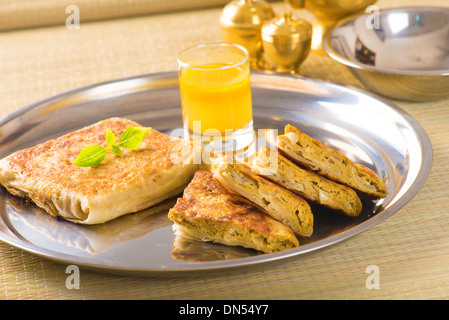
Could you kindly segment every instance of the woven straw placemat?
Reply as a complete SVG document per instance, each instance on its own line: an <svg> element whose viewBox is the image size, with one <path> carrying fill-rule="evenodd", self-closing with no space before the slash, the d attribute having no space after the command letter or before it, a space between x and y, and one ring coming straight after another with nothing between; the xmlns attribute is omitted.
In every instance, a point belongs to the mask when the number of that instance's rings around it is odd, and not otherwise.
<svg viewBox="0 0 449 320"><path fill-rule="evenodd" d="M434 164L429 179L419 193L401 210L384 222L346 241L318 251L281 261L258 265L250 268L210 272L184 277L163 275L144 277L115 276L82 269L80 289L67 289L66 266L47 260L0 242L0 299L253 299L436 299L449 297L449 226L447 219L449 192L446 183L449 179L448 148L449 128L449 100L427 103L395 102L417 119L427 132L432 142L434 154ZM221 40L218 19L221 12L220 8L189 11L93 22L82 22L79 30L69 30L63 25L0 33L0 116L4 116L38 100L72 89L103 81L147 73L176 70L176 54L184 48L195 44ZM344 67L326 56L311 54L301 68L304 75L364 88ZM378 6L416 5L420 4L447 5L446 0L419 1L415 0L380 0ZM367 289L366 282L368 275L365 269L370 265L378 266L380 273L380 289ZM275 9L282 10L284 3L275 3Z"/></svg>
<svg viewBox="0 0 449 320"><path fill-rule="evenodd" d="M0 31L5 31L54 25L64 25L67 19L74 12L73 5L80 14L80 20L84 22L127 17L197 9L201 9L226 5L227 0L129 0L125 1L121 0L2 0L0 3Z"/></svg>

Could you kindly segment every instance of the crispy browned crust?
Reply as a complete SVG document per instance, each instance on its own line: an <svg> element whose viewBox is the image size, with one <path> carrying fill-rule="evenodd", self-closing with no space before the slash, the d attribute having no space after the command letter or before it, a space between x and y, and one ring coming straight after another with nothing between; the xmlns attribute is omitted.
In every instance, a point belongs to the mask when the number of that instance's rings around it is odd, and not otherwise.
<svg viewBox="0 0 449 320"><path fill-rule="evenodd" d="M234 229L249 231L248 235L254 232L265 237L266 247L255 247L251 242L251 237L244 239L240 239L240 241L246 241L248 246L264 252L272 252L294 247L300 244L291 230L262 212L260 209L244 198L231 193L216 180L213 177L211 173L204 171L197 171L192 180L185 190L182 198L179 198L175 206L169 211L169 218L179 225L184 226L202 231L207 238L211 239L222 238L223 234L229 234L230 230ZM275 240L280 243L274 247L270 241ZM203 224L208 227L201 229Z"/></svg>
<svg viewBox="0 0 449 320"><path fill-rule="evenodd" d="M122 189L124 185L132 183L140 179L142 175L153 174L159 171L173 166L173 162L166 155L173 147L177 145L177 141L171 141L169 136L151 129L137 150L123 150L124 157L120 158L111 153L107 153L105 160L97 166L90 168L81 168L71 164L86 145L96 144L106 146L105 137L106 128L112 130L118 138L128 126L141 126L131 120L123 119L108 119L86 128L68 134L56 139L48 141L31 148L13 154L10 159L11 165L23 174L32 175L36 178L45 180L49 178L53 181L55 176L59 177L58 181L60 186L93 197L98 194Z"/></svg>
<svg viewBox="0 0 449 320"><path fill-rule="evenodd" d="M383 198L387 196L388 192L382 179L375 174L372 170L360 164L355 163L345 156L330 148L323 144L319 141L311 137L299 129L291 125L286 125L285 130L285 134L292 132L297 134L299 138L297 145L304 150L310 149L314 149L314 155L315 159L309 159L317 164L316 166L306 162L304 162L293 156L291 151L287 150L278 142L279 150L289 159L332 180L345 185L355 190L364 198L377 199ZM333 155L343 160L342 163L333 162L331 166L333 170L328 170L322 166L317 161L324 163L329 160L327 155ZM358 182L363 181L363 184Z"/></svg>

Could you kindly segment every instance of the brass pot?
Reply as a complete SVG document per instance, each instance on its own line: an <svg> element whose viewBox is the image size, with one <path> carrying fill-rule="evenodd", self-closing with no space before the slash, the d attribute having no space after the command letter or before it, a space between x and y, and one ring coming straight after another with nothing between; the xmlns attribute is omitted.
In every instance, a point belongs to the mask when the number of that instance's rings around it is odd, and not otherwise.
<svg viewBox="0 0 449 320"><path fill-rule="evenodd" d="M286 0L293 8L298 9L304 8L312 13L317 17L324 19L333 20L339 20L350 15L358 12L365 9L368 6L373 4L378 0Z"/></svg>
<svg viewBox="0 0 449 320"><path fill-rule="evenodd" d="M313 29L314 37L312 43L312 49L315 53L326 54L322 48L322 38L325 32L334 24L341 19L364 10L370 5L374 4L378 0L285 0L293 9L305 9L314 15L315 19L313 22Z"/></svg>
<svg viewBox="0 0 449 320"><path fill-rule="evenodd" d="M285 11L281 16L263 25L261 33L263 47L266 57L274 66L275 72L288 73L298 73L299 67L308 55L311 49L312 33L312 25L304 19L293 19L291 11Z"/></svg>
<svg viewBox="0 0 449 320"><path fill-rule="evenodd" d="M270 4L262 0L234 0L229 3L223 8L220 20L220 25L224 41L241 45L247 49L249 54L251 66L257 69L263 52L261 40L261 28L264 23L274 18L275 14Z"/></svg>

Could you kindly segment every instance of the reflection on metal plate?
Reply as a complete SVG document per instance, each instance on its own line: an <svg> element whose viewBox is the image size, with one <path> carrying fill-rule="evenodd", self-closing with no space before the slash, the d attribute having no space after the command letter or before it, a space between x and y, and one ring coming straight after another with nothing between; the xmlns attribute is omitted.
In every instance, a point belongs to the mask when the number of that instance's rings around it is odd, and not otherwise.
<svg viewBox="0 0 449 320"><path fill-rule="evenodd" d="M404 111L386 101L366 93L330 83L298 77L253 73L252 80L255 129L276 129L282 132L284 125L290 123L348 156L354 161L368 166L384 179L389 191L388 197L378 202L366 202L359 218L353 219L314 207L315 225L313 237L301 240L301 247L271 254L261 254L252 250L215 244L194 242L175 237L171 223L166 214L176 199L171 199L154 208L125 216L99 226L76 225L50 216L35 206L9 194L2 188L0 194L0 240L32 253L57 261L109 272L140 274L163 272L198 271L244 266L282 259L320 249L356 235L391 216L416 194L428 176L432 162L432 149L427 135L418 123ZM126 117L166 133L181 127L181 112L176 72L145 75L81 88L36 103L4 118L0 123L0 157L112 116Z"/></svg>

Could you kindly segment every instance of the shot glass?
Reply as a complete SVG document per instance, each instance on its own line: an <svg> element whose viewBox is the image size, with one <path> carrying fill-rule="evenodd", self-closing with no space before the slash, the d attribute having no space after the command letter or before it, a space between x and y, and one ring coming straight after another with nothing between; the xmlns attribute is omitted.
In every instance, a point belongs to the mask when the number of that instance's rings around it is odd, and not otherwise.
<svg viewBox="0 0 449 320"><path fill-rule="evenodd" d="M248 149L254 141L253 121L249 57L247 50L243 47L235 44L223 43L212 43L199 45L184 50L178 55L179 73L179 80L184 130L187 135L194 140L199 141L206 151L213 153L236 152Z"/></svg>

